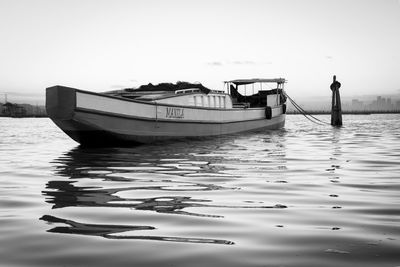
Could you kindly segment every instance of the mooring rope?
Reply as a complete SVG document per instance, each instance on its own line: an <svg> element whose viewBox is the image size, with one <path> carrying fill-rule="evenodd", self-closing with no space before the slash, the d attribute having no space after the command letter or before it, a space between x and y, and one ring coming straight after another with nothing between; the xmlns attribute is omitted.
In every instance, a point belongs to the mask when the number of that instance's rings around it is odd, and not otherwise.
<svg viewBox="0 0 400 267"><path fill-rule="evenodd" d="M304 116L309 120L314 123L319 124L321 125L326 124L330 125L330 123L328 123L317 118L310 114L306 114L308 113L302 108L289 96L288 96L286 92L283 92L284 94L289 100L296 109ZM310 117L312 118L309 118Z"/></svg>

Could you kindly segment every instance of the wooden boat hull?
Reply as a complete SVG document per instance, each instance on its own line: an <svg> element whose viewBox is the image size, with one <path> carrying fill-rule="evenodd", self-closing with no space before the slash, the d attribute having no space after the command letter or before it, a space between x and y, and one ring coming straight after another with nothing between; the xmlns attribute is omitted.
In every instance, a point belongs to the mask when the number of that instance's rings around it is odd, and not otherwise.
<svg viewBox="0 0 400 267"><path fill-rule="evenodd" d="M74 140L83 145L100 146L105 146L117 144L140 144L175 139L215 136L242 132L266 129L277 129L283 127L285 122L285 115L281 106L273 111L274 116L270 119L265 119L265 108L247 109L217 109L181 106L161 105L153 103L130 100L98 94L60 86L55 86L46 89L46 108L49 116L55 124Z"/></svg>

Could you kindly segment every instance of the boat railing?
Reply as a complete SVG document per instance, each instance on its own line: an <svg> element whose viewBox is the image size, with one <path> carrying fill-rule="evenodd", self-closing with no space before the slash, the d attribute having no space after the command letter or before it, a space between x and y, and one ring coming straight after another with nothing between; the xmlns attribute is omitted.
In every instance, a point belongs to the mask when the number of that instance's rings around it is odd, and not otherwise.
<svg viewBox="0 0 400 267"><path fill-rule="evenodd" d="M182 90L177 90L176 89L175 94L182 94L193 93L197 93L201 91L198 89L180 89Z"/></svg>
<svg viewBox="0 0 400 267"><path fill-rule="evenodd" d="M195 93L199 93L202 91L199 89L180 89L182 90L177 90L176 89L175 94L182 94ZM225 94L225 92L221 90L210 90L210 93L219 94Z"/></svg>
<svg viewBox="0 0 400 267"><path fill-rule="evenodd" d="M212 90L209 92L213 93L218 94L225 94L225 92L221 90Z"/></svg>

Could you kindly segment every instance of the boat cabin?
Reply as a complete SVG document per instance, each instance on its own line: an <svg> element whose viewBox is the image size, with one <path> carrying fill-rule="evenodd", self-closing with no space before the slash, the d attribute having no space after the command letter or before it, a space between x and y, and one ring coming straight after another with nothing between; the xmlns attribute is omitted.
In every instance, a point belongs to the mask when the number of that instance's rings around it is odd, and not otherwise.
<svg viewBox="0 0 400 267"><path fill-rule="evenodd" d="M268 106L273 108L282 105L286 102L286 98L284 94L284 85L286 81L284 78L278 78L276 79L240 79L228 81L225 81L224 84L232 98L233 107L240 107L251 108L264 107ZM268 84L273 83L277 85L274 89Z"/></svg>

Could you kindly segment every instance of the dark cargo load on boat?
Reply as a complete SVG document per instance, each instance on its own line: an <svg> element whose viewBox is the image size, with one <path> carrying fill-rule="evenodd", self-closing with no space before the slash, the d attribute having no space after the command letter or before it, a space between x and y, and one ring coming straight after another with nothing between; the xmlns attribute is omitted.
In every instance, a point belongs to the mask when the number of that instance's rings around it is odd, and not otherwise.
<svg viewBox="0 0 400 267"><path fill-rule="evenodd" d="M150 83L146 85L141 85L140 87L136 88L129 88L123 89L127 92L133 92L154 91L173 91L187 89L195 88L200 90L205 93L209 93L211 90L200 83L192 83L180 81L179 80L176 84L172 83L162 83L155 85L151 83Z"/></svg>

